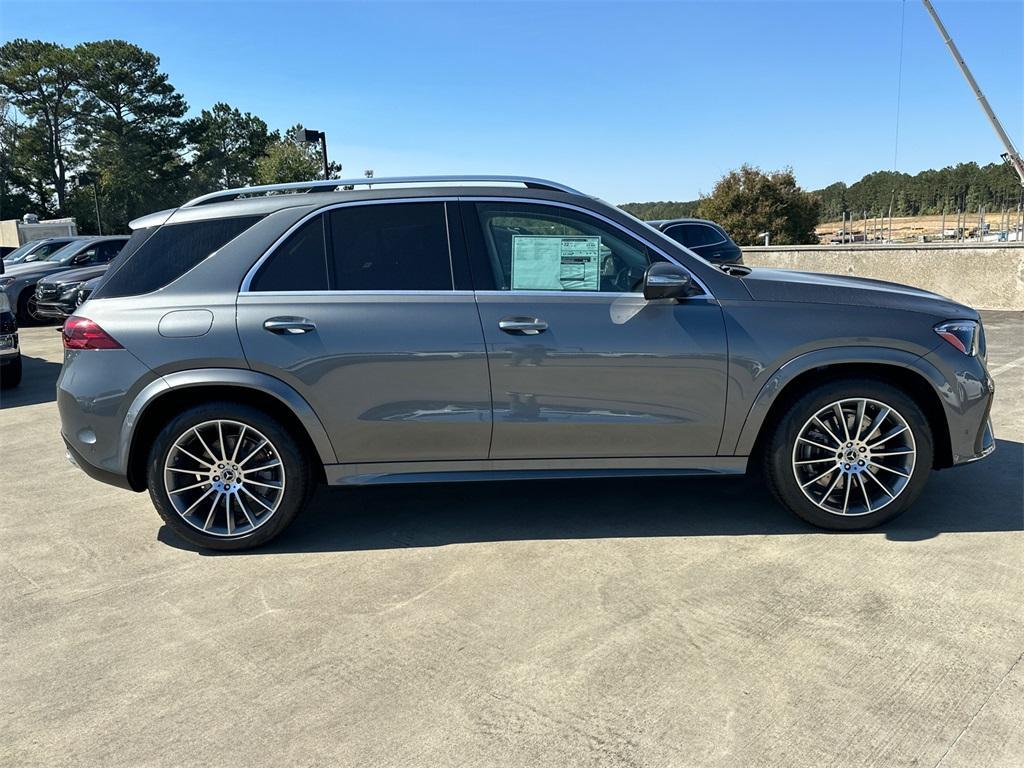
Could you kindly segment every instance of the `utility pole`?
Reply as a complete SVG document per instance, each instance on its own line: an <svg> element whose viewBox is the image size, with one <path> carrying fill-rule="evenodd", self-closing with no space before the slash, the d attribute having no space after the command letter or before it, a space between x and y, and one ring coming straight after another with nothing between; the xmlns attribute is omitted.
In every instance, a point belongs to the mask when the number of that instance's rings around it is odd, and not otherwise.
<svg viewBox="0 0 1024 768"><path fill-rule="evenodd" d="M943 40L975 95L981 107L1007 151L1001 157L1015 169L1022 186L1024 186L1024 162L1000 123L976 81L967 66L965 61L941 21L930 0L921 0L935 24Z"/></svg>

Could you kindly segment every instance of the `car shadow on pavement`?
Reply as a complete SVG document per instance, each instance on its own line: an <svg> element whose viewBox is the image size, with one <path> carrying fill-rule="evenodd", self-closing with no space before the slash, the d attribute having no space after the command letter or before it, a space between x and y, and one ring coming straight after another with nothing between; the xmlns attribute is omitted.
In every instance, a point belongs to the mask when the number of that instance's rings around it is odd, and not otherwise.
<svg viewBox="0 0 1024 768"><path fill-rule="evenodd" d="M62 365L58 363L35 357L29 356L22 353L22 382L16 387L0 391L0 410L55 401L56 396L56 384Z"/></svg>
<svg viewBox="0 0 1024 768"><path fill-rule="evenodd" d="M449 544L495 541L652 537L810 534L843 536L807 525L776 504L756 478L654 478L482 482L320 489L304 514L278 539L258 549L234 554L197 550L164 525L158 537L169 545L210 555L320 552L444 546ZM1000 440L995 454L975 464L933 474L924 493L909 512L872 532L896 541L920 541L946 533L1024 530L1024 445Z"/></svg>

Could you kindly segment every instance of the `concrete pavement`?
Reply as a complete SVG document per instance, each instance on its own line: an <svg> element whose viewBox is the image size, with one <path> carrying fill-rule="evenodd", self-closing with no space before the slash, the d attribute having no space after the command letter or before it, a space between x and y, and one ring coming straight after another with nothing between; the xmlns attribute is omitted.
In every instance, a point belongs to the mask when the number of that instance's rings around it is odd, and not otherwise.
<svg viewBox="0 0 1024 768"><path fill-rule="evenodd" d="M1018 766L1024 749L1024 315L986 312L991 368L998 384L994 421L1000 449L985 462L935 474L916 508L880 530L854 534L825 533L806 526L770 502L756 481L717 479L586 480L321 490L309 512L270 549L232 555L197 554L162 526L147 497L97 484L64 461L52 391L61 360L60 337L50 328L24 330L25 378L21 388L0 398L0 765L133 766L584 766Z"/></svg>

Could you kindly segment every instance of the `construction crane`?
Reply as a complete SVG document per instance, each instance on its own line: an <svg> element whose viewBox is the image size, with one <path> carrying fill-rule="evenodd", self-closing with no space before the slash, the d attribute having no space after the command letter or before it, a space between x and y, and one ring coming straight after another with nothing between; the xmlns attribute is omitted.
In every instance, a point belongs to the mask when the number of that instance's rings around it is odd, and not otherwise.
<svg viewBox="0 0 1024 768"><path fill-rule="evenodd" d="M1024 188L1024 161L1018 152L993 111L975 79L967 66L965 61L940 19L930 0L921 0L935 24L943 40L975 95L981 107L1007 151L1001 157L1014 168Z"/></svg>

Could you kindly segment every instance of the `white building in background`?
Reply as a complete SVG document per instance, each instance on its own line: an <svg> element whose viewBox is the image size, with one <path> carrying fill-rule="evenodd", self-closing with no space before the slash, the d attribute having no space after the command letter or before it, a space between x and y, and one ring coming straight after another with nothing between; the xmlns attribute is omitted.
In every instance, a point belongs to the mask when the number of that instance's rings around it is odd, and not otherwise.
<svg viewBox="0 0 1024 768"><path fill-rule="evenodd" d="M46 220L39 220L35 214L26 214L22 219L0 220L0 247L7 248L16 248L30 241L53 237L76 236L78 233L75 218L66 218Z"/></svg>

